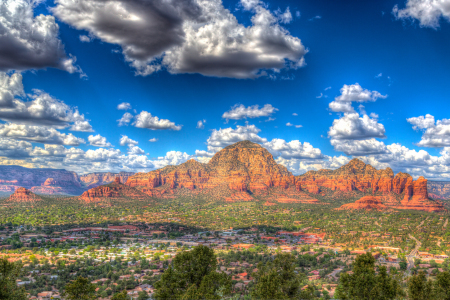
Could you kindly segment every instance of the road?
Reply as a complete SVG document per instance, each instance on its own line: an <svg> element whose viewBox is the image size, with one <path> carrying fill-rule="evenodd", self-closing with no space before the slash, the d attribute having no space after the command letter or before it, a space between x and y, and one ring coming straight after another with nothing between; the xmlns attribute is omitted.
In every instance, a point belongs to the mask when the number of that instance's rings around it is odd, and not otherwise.
<svg viewBox="0 0 450 300"><path fill-rule="evenodd" d="M341 268L334 270L333 272L326 276L333 277L335 279L337 279L336 275L342 271L344 270Z"/></svg>
<svg viewBox="0 0 450 300"><path fill-rule="evenodd" d="M444 228L447 227L448 222L448 218L447 218L443 226Z"/></svg>
<svg viewBox="0 0 450 300"><path fill-rule="evenodd" d="M414 259L418 252L418 250L421 246L421 242L414 237L411 234L408 236L416 241L416 245L414 249L412 250L408 256L406 256L407 262L407 269L406 274L407 276L410 275L410 271L414 266Z"/></svg>

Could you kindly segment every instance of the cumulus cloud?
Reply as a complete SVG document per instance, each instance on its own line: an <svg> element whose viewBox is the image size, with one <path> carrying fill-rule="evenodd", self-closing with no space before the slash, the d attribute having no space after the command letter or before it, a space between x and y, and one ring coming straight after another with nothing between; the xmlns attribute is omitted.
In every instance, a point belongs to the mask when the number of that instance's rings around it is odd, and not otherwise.
<svg viewBox="0 0 450 300"><path fill-rule="evenodd" d="M32 146L31 143L24 141L20 141L8 138L1 137L0 140L0 157L16 158L20 158L29 157L32 150Z"/></svg>
<svg viewBox="0 0 450 300"><path fill-rule="evenodd" d="M22 75L19 73L15 73L10 76L4 72L0 72L0 108L14 108L14 100L17 96L21 96L21 97L25 96L24 90L22 82Z"/></svg>
<svg viewBox="0 0 450 300"><path fill-rule="evenodd" d="M206 123L206 120L199 120L197 123L197 124L196 128L200 129L204 129L205 125L204 127L204 123Z"/></svg>
<svg viewBox="0 0 450 300"><path fill-rule="evenodd" d="M156 168L161 168L168 165L177 165L183 163L192 158L192 156L187 154L186 152L174 151L168 151L164 157L158 157L158 159L152 162L154 163Z"/></svg>
<svg viewBox="0 0 450 300"><path fill-rule="evenodd" d="M159 140L156 138L152 138L148 141L151 142L156 142Z"/></svg>
<svg viewBox="0 0 450 300"><path fill-rule="evenodd" d="M346 113L340 118L334 120L332 126L329 128L328 135L331 139L347 139L352 140L374 138L385 138L385 130L384 125L380 123L375 119L371 118L365 114L361 117L358 113Z"/></svg>
<svg viewBox="0 0 450 300"><path fill-rule="evenodd" d="M450 119L444 119L435 121L434 116L428 114L424 116L415 117L407 119L408 122L413 125L413 130L422 130L423 134L421 140L417 144L418 146L425 147L443 147L450 146Z"/></svg>
<svg viewBox="0 0 450 300"><path fill-rule="evenodd" d="M62 133L53 128L42 126L22 125L20 124L8 123L6 124L0 124L0 136L18 140L21 140L39 143L50 144L68 145L73 146L78 146L86 142L81 138L75 137L72 133L66 134Z"/></svg>
<svg viewBox="0 0 450 300"><path fill-rule="evenodd" d="M352 102L373 102L380 98L384 99L388 95L383 95L377 91L372 91L362 88L357 82L356 84L348 85L344 84L344 86L340 89L341 95L337 96L334 101L329 104L330 110L336 112L353 112L355 111L352 106Z"/></svg>
<svg viewBox="0 0 450 300"><path fill-rule="evenodd" d="M82 113L81 115L77 108L71 107L63 102L54 98L46 92L36 89L30 94L25 96L23 92L22 79L22 75L14 73L10 76L3 72L0 72L0 102L6 105L0 105L0 119L4 121L9 121L22 124L40 125L51 126L59 128L65 128L71 125L70 130L77 131L93 131L91 126ZM21 96L29 101L24 101L14 96Z"/></svg>
<svg viewBox="0 0 450 300"><path fill-rule="evenodd" d="M290 11L289 7L287 7L285 11L286 12L282 12L279 8L276 12L275 10L275 15L277 16L280 23L288 24L288 23L292 22L293 18L293 17Z"/></svg>
<svg viewBox="0 0 450 300"><path fill-rule="evenodd" d="M80 35L79 38L81 42L87 42L87 43L91 42L91 38L88 36L84 35Z"/></svg>
<svg viewBox="0 0 450 300"><path fill-rule="evenodd" d="M117 120L119 126L128 126L132 119L133 119L133 115L130 113L126 112L121 118L122 119Z"/></svg>
<svg viewBox="0 0 450 300"><path fill-rule="evenodd" d="M363 140L343 140L333 139L330 141L332 145L336 151L344 152L347 155L360 156L365 155L384 154L388 152L388 151L384 143L373 138L369 139Z"/></svg>
<svg viewBox="0 0 450 300"><path fill-rule="evenodd" d="M121 103L117 106L118 111L119 110L128 110L132 108L130 103L125 102L123 102Z"/></svg>
<svg viewBox="0 0 450 300"><path fill-rule="evenodd" d="M392 12L397 19L403 19L419 20L420 26L433 28L435 29L439 27L439 22L441 18L450 21L450 0L408 0L406 3L406 7L400 10L397 5L395 5Z"/></svg>
<svg viewBox="0 0 450 300"><path fill-rule="evenodd" d="M288 142L282 139L273 139L269 142L266 142L261 145L270 151L275 157L282 157L288 159L292 158L299 159L320 159L324 157L320 149L313 147L310 143L306 142L302 144L299 140L295 140Z"/></svg>
<svg viewBox="0 0 450 300"><path fill-rule="evenodd" d="M3 0L0 4L0 26L1 30L0 39L0 71L38 69L49 67L58 68L72 73L76 72L83 73L79 67L74 65L76 58L72 56L67 56L65 52L64 47L59 37L59 27L53 16L41 14L34 16L34 10L41 1L31 0Z"/></svg>
<svg viewBox="0 0 450 300"><path fill-rule="evenodd" d="M129 136L123 135L122 136L120 140L120 145L123 146L127 145L128 146L138 145L138 141L133 140L128 137Z"/></svg>
<svg viewBox="0 0 450 300"><path fill-rule="evenodd" d="M231 119L236 120L251 118L266 117L270 116L275 112L279 110L270 104L266 104L261 108L259 108L259 105L255 105L246 107L242 104L238 105L236 104L228 111L223 114L222 117L227 120Z"/></svg>
<svg viewBox="0 0 450 300"><path fill-rule="evenodd" d="M91 146L100 147L112 147L111 143L107 142L107 139L99 134L95 135L89 135L88 140Z"/></svg>
<svg viewBox="0 0 450 300"><path fill-rule="evenodd" d="M288 8L284 13L271 13L260 0L248 6L245 0L241 1L243 8L253 13L250 26L241 25L235 16L224 7L221 0L189 0L185 1L163 0L148 1L138 0L116 1L90 1L56 0L53 12L59 19L78 29L88 31L90 35L108 43L120 45L125 58L136 71L137 75L148 75L164 68L171 73L198 73L208 76L240 78L252 78L269 75L276 74L282 69L295 69L304 65L304 56L307 52L300 39L291 35L280 23L289 23L293 18Z"/></svg>
<svg viewBox="0 0 450 300"><path fill-rule="evenodd" d="M220 130L213 129L213 130L210 136L207 140L207 145L208 151L212 152L216 152L227 146L237 142L247 140L251 141L255 143L263 143L268 140L265 138L261 138L258 134L261 130L254 125L239 126L239 124L235 129L231 128L219 129Z"/></svg>
<svg viewBox="0 0 450 300"><path fill-rule="evenodd" d="M136 116L135 115L135 120L133 123L134 126L140 128L145 128L153 130L177 130L175 131L181 130L182 126L183 125L175 125L175 123L167 119L160 119L156 116L152 116L152 114L146 111L142 111L141 113Z"/></svg>

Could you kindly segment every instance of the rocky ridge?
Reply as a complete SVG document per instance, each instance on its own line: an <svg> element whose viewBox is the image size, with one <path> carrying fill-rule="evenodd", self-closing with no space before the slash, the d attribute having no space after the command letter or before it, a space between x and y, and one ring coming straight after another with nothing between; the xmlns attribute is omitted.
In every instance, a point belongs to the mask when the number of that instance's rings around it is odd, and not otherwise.
<svg viewBox="0 0 450 300"><path fill-rule="evenodd" d="M206 164L191 160L176 166L168 166L158 170L147 173L139 173L129 177L125 185L135 187L152 196L168 195L180 189L187 189L196 194L209 191L229 190L222 193L217 193L218 198L227 198L227 201L248 201L253 198L249 194L265 195L272 188L279 188L284 190L291 189L295 191L295 178L284 166L277 164L270 153L264 148L257 144L247 141L242 141L226 147L220 151Z"/></svg>
<svg viewBox="0 0 450 300"><path fill-rule="evenodd" d="M101 202L108 199L125 199L123 198L143 200L150 198L146 194L134 188L128 186L121 183L120 177L116 177L112 183L105 185L95 187L84 192L79 198L81 200L88 203L95 202Z"/></svg>
<svg viewBox="0 0 450 300"><path fill-rule="evenodd" d="M429 199L427 189L427 180L422 177L415 181L409 174L399 172L394 176L392 169L388 168L382 170L378 170L358 159L352 159L349 163L335 170L328 170L310 171L300 176L296 177L296 183L299 189L303 189L313 194L332 194L338 192L345 194L354 191L358 191L375 195L380 195L379 199L384 205L399 209L407 209L429 211L439 211L444 210L442 203ZM366 199L361 203L356 203L355 205L363 204ZM396 199L401 197L401 200ZM391 195L391 197L386 196Z"/></svg>

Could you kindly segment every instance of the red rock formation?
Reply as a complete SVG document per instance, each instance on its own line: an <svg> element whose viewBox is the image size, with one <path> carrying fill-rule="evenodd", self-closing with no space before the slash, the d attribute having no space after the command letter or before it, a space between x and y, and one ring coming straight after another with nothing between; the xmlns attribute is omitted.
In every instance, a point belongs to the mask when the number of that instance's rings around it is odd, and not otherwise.
<svg viewBox="0 0 450 300"><path fill-rule="evenodd" d="M427 180L422 177L416 181L408 174L400 172L394 176L392 169L377 170L371 166L357 159L352 159L349 163L335 170L328 170L310 171L296 178L296 184L310 193L317 194L322 192L326 194L332 192L338 191L346 193L354 191L360 191L366 193L381 194L386 196L382 198L382 204L399 209L409 209L429 211L440 211L444 209L439 203L435 202L428 198L427 187ZM404 195L401 203L388 195L395 195Z"/></svg>
<svg viewBox="0 0 450 300"><path fill-rule="evenodd" d="M79 199L88 202L96 202L101 201L106 199L121 198L130 198L142 200L147 199L149 195L146 193L139 191L134 188L125 185L120 183L120 179L118 176L114 181L114 182L107 185L100 186L90 189L82 194Z"/></svg>
<svg viewBox="0 0 450 300"><path fill-rule="evenodd" d="M344 210L385 210L389 207L383 204L379 197L369 196L365 196L353 203L346 204L341 206L339 209Z"/></svg>
<svg viewBox="0 0 450 300"><path fill-rule="evenodd" d="M255 193L260 194L273 187L288 189L291 187L295 188L295 179L292 175L285 167L280 165L275 162L272 155L265 149L259 145L248 141L244 141L231 145L216 153L209 163L204 164L194 160L190 160L178 166L168 166L159 170L154 171L147 173L139 173L129 177L125 184L153 194L157 188L164 186L172 190L182 188L187 188L193 191L198 190L211 190L225 185L230 191L246 192L249 190Z"/></svg>
<svg viewBox="0 0 450 300"><path fill-rule="evenodd" d="M42 199L27 189L23 187L19 187L8 199L8 201L13 202L34 202L39 201Z"/></svg>

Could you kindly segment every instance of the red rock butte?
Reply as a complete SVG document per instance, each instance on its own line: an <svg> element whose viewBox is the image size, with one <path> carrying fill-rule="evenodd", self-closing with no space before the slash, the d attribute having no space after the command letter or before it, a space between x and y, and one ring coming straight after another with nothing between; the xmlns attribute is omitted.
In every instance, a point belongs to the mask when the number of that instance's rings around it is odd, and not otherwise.
<svg viewBox="0 0 450 300"><path fill-rule="evenodd" d="M353 203L346 204L341 206L339 209L346 210L357 210L361 209L366 210L384 210L388 208L388 207L383 204L381 200L377 197L371 196L365 196Z"/></svg>
<svg viewBox="0 0 450 300"><path fill-rule="evenodd" d="M42 200L42 199L35 194L33 193L29 190L23 187L19 187L9 198L8 201L13 202L34 202Z"/></svg>
<svg viewBox="0 0 450 300"><path fill-rule="evenodd" d="M128 197L145 195L151 197L160 197L173 198L180 194L187 196L207 192L215 198L230 202L241 201L251 201L253 194L265 196L269 196L268 201L282 203L299 203L324 204L313 198L315 194L334 197L337 193L344 197L354 197L354 191L372 195L383 198L378 199L383 205L400 209L410 209L430 211L438 211L443 210L442 204L428 198L427 189L427 180L421 177L415 182L410 175L405 173L399 173L394 176L392 169L377 170L373 167L357 159L353 159L347 164L335 170L328 170L310 171L302 175L295 177L283 166L275 162L272 154L260 145L247 141L242 141L226 147L215 154L208 163L201 163L192 159L180 165L166 167L146 173L138 173L128 177L125 184L120 184L120 179L116 178L113 183L88 190L80 198L86 201L94 199Z"/></svg>
<svg viewBox="0 0 450 300"><path fill-rule="evenodd" d="M284 166L277 164L270 153L264 148L257 144L247 141L242 141L229 146L216 153L212 159L206 164L194 160L190 160L178 166L168 166L158 170L147 173L138 173L128 178L126 185L143 189L149 192L158 187L162 186L166 186L171 189L182 188L186 188L192 191L197 190L212 189L216 187L227 185L229 189L239 192L256 191L265 191L272 187L278 187L286 189L290 187L295 187L295 178Z"/></svg>
<svg viewBox="0 0 450 300"><path fill-rule="evenodd" d="M88 202L98 202L110 198L115 198L119 199L128 198L143 200L148 199L148 195L147 195L136 189L127 186L121 183L120 177L116 177L113 182L109 184L96 187L84 192L78 199Z"/></svg>
<svg viewBox="0 0 450 300"><path fill-rule="evenodd" d="M335 170L328 170L310 171L296 178L297 185L302 189L307 191L311 194L340 192L344 194L349 192L356 191L378 195L383 204L398 209L407 209L429 211L435 212L445 210L442 203L429 199L427 189L427 180L421 176L415 182L409 174L399 172L395 176L391 168L387 168L383 170L378 170L358 159L352 159L349 163Z"/></svg>

